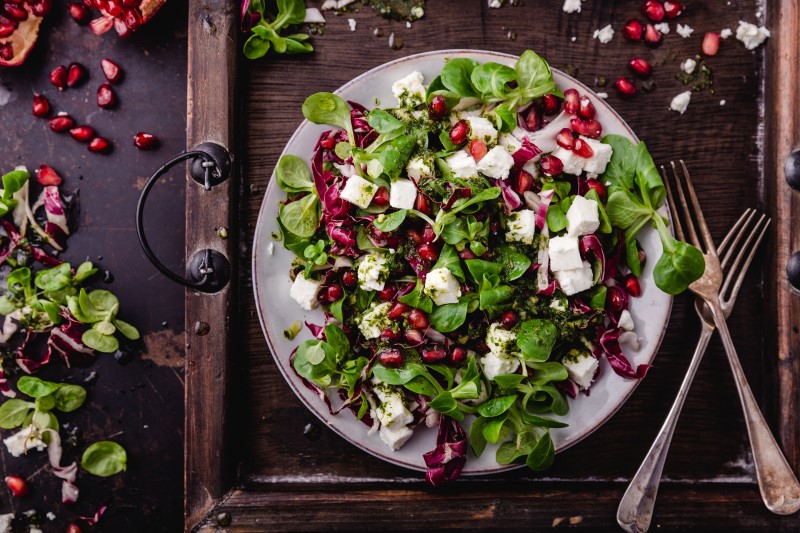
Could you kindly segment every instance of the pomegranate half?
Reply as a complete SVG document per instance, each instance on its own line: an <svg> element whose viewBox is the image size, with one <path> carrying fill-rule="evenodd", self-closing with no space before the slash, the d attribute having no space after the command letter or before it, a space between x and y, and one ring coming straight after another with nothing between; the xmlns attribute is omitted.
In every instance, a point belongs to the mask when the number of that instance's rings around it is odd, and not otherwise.
<svg viewBox="0 0 800 533"><path fill-rule="evenodd" d="M24 0L18 3L6 3L0 6L0 66L11 67L20 65L24 62L37 40L41 23L43 19L50 11L52 7L52 0Z"/></svg>
<svg viewBox="0 0 800 533"><path fill-rule="evenodd" d="M91 21L90 25L91 31L98 35L105 33L113 27L121 37L128 37L142 25L149 21L166 2L166 0L84 0L84 3L100 10L101 16Z"/></svg>

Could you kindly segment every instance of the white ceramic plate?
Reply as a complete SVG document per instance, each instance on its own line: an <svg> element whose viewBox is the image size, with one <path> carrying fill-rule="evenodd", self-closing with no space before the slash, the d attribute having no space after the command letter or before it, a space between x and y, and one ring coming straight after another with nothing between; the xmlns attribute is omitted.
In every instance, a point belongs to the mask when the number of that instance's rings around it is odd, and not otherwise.
<svg viewBox="0 0 800 533"><path fill-rule="evenodd" d="M410 441L398 451L391 451L376 434L368 436L368 427L347 410L332 416L319 397L303 385L289 363L290 354L299 343L312 337L306 328L291 342L282 333L296 320L319 324L325 323L321 309L309 312L303 310L288 296L291 283L288 273L294 255L271 237L279 232L277 224L278 202L286 197L278 187L273 173L261 208L256 228L253 250L253 285L261 325L278 368L295 393L316 416L345 439L372 455L401 466L424 471L423 453L435 448L436 429L419 427ZM493 61L514 66L516 56L476 50L445 50L414 55L387 63L362 74L335 91L346 100L356 101L369 108L374 107L376 99L386 108L395 104L390 84L415 70L423 73L426 85L440 72L447 58L470 57L481 63ZM592 433L616 412L636 388L638 381L623 379L615 374L606 360L602 358L599 374L588 397L581 395L570 403L570 412L560 419L569 424L567 428L550 430L558 453ZM635 352L623 347L632 364L652 363L667 325L673 299L655 287L652 276L653 266L662 251L657 233L652 229L645 229L638 236L648 258L641 280L643 292L640 298L632 298L630 308L640 340L640 349ZM612 108L582 83L553 68L555 80L562 90L575 86L581 94L588 94L597 109L597 117L603 126L604 133L616 133L638 141L633 132ZM283 154L294 154L309 162L318 136L330 127L303 121L288 142ZM492 473L521 466L497 464L491 444L479 459L470 454L463 472L467 474Z"/></svg>

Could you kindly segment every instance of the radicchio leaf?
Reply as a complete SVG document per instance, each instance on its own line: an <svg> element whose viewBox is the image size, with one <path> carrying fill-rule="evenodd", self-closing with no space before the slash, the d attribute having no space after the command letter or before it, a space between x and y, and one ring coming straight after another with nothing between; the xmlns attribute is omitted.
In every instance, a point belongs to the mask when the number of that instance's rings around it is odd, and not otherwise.
<svg viewBox="0 0 800 533"><path fill-rule="evenodd" d="M500 187L505 206L506 213L508 214L520 207L522 205L522 201L519 196L511 187L507 182L509 180L496 179L496 185Z"/></svg>
<svg viewBox="0 0 800 533"><path fill-rule="evenodd" d="M461 198L469 198L471 195L471 189L466 187L454 187L451 194L442 206L442 210L449 210L456 201Z"/></svg>
<svg viewBox="0 0 800 533"><path fill-rule="evenodd" d="M85 522L89 525L96 525L107 509L107 505L103 503L97 510L94 515L90 517L82 516L77 516L76 518L81 520Z"/></svg>
<svg viewBox="0 0 800 533"><path fill-rule="evenodd" d="M77 486L74 484L76 477L78 467L77 462L73 461L70 465L64 466L61 465L62 449L60 436L58 432L49 428L47 428L41 431L50 435L50 442L47 448L49 462L55 475L63 480L62 485L62 503L73 503L77 501L79 492Z"/></svg>
<svg viewBox="0 0 800 533"><path fill-rule="evenodd" d="M1 365L0 367L0 393L9 398L15 398L16 394L8 385L7 379Z"/></svg>
<svg viewBox="0 0 800 533"><path fill-rule="evenodd" d="M599 238L595 235L586 235L581 238L579 242L579 248L581 255L585 258L588 253L592 253L594 256L596 261L599 265L600 270L599 277L600 281L605 279L605 266L606 262L603 248Z"/></svg>
<svg viewBox="0 0 800 533"><path fill-rule="evenodd" d="M52 329L47 343L48 349L47 358L56 355L61 357L68 368L77 363L80 365L84 364L95 355L94 350L83 344L81 323L73 318L71 314L64 312L60 315L66 319L66 323Z"/></svg>
<svg viewBox="0 0 800 533"><path fill-rule="evenodd" d="M621 329L609 329L603 333L600 338L599 343L605 353L610 364L615 373L623 377L633 379L643 379L651 365L647 364L640 364L635 370L629 361L622 352L619 342L619 338L621 333Z"/></svg>
<svg viewBox="0 0 800 533"><path fill-rule="evenodd" d="M541 200L537 213L536 222L536 226L540 231L545 227L547 211L552 199L553 195L555 191L552 189L540 192L539 196Z"/></svg>
<svg viewBox="0 0 800 533"><path fill-rule="evenodd" d="M467 444L467 434L456 420L448 416L442 415L439 421L439 427L435 449L422 455L427 466L426 481L434 487L440 487L458 478L466 462Z"/></svg>
<svg viewBox="0 0 800 533"><path fill-rule="evenodd" d="M523 165L543 152L527 138L523 138L521 147L512 154L515 166L522 168Z"/></svg>

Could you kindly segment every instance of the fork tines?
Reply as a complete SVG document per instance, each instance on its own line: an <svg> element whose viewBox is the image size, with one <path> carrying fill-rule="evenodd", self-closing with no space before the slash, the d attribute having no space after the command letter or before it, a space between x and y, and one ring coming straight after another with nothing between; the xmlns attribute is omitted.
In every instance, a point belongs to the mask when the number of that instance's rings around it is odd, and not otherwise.
<svg viewBox="0 0 800 533"><path fill-rule="evenodd" d="M705 253L712 255L717 255L716 248L705 221L687 168L683 160L679 161L689 199L692 204L693 210L689 207L679 171L675 162L669 162L672 168L677 194L683 213L689 236L690 243ZM661 169L667 192L668 198L674 221L676 235L679 240L686 241L681 221L669 183L666 170L662 164ZM700 234L699 238L694 225L698 227ZM706 247L701 246L700 237L703 241ZM694 223L692 218L697 219Z"/></svg>

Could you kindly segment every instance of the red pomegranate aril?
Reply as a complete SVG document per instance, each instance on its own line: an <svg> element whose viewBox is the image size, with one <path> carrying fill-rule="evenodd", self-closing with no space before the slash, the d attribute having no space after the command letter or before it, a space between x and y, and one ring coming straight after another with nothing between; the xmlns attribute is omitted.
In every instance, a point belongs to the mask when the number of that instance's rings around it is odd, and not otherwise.
<svg viewBox="0 0 800 533"><path fill-rule="evenodd" d="M621 77L615 81L615 85L620 94L624 96L633 96L636 92L636 88L627 78Z"/></svg>
<svg viewBox="0 0 800 533"><path fill-rule="evenodd" d="M14 497L20 498L26 496L28 493L28 486L26 481L22 477L12 475L5 477L6 484Z"/></svg>
<svg viewBox="0 0 800 533"><path fill-rule="evenodd" d="M112 144L106 139L102 137L98 136L92 139L89 144L88 150L95 153L108 154L112 149Z"/></svg>
<svg viewBox="0 0 800 533"><path fill-rule="evenodd" d="M52 167L42 164L37 170L36 174L36 178L39 183L44 186L57 186L61 184L62 178L58 174Z"/></svg>
<svg viewBox="0 0 800 533"><path fill-rule="evenodd" d="M90 18L90 14L88 8L83 4L79 3L71 3L68 5L68 9L71 16L75 22L81 25L84 25L89 22Z"/></svg>
<svg viewBox="0 0 800 533"><path fill-rule="evenodd" d="M423 229L421 235L421 242L424 244L428 244L433 242L436 238L436 234L433 229L429 224L426 224Z"/></svg>
<svg viewBox="0 0 800 533"><path fill-rule="evenodd" d="M466 348L459 346L455 346L451 351L450 355L450 359L451 363L455 365L459 365L467 358L468 354L468 350Z"/></svg>
<svg viewBox="0 0 800 533"><path fill-rule="evenodd" d="M437 345L432 346L427 348L422 349L422 360L427 363L435 363L444 359L447 357L447 352L441 347Z"/></svg>
<svg viewBox="0 0 800 533"><path fill-rule="evenodd" d="M8 23L0 23L0 38L5 38L13 34L16 28L8 20ZM10 43L2 43L2 46L0 46L0 50L8 50L7 54L1 51L0 52L2 55L3 59L8 60L13 57L13 49ZM8 55L8 57L4 56Z"/></svg>
<svg viewBox="0 0 800 533"><path fill-rule="evenodd" d="M73 523L69 525L66 531L66 533L82 533L81 529L78 525Z"/></svg>
<svg viewBox="0 0 800 533"><path fill-rule="evenodd" d="M102 108L110 108L114 106L117 102L116 96L110 84L108 83L104 83L100 85L97 91L97 105Z"/></svg>
<svg viewBox="0 0 800 533"><path fill-rule="evenodd" d="M386 285L383 290L379 290L377 295L379 300L383 302L387 302L392 300L397 293L397 287L394 285Z"/></svg>
<svg viewBox="0 0 800 533"><path fill-rule="evenodd" d="M478 257L469 249L465 248L465 249L458 253L458 254L460 258L465 260L470 259L475 259Z"/></svg>
<svg viewBox="0 0 800 533"><path fill-rule="evenodd" d="M589 189L595 190L597 194L601 201L605 202L607 194L607 190L605 185L597 179L588 179L586 184Z"/></svg>
<svg viewBox="0 0 800 533"><path fill-rule="evenodd" d="M342 282L345 287L349 289L354 289L357 285L357 277L354 271L348 270L342 274Z"/></svg>
<svg viewBox="0 0 800 533"><path fill-rule="evenodd" d="M652 73L652 67L648 61L640 57L630 59L629 66L637 75L644 77L650 76Z"/></svg>
<svg viewBox="0 0 800 533"><path fill-rule="evenodd" d="M535 106L531 106L528 111L526 116L525 121L526 126L529 131L537 131L543 127L543 123L541 113L539 109Z"/></svg>
<svg viewBox="0 0 800 533"><path fill-rule="evenodd" d="M582 138L575 139L573 150L573 152L577 155L581 157L588 158L592 157L594 153L590 145Z"/></svg>
<svg viewBox="0 0 800 533"><path fill-rule="evenodd" d="M84 66L78 63L73 62L69 66L66 84L70 88L75 86L85 81L88 77L88 73Z"/></svg>
<svg viewBox="0 0 800 533"><path fill-rule="evenodd" d="M709 32L705 34L702 44L702 50L704 54L708 56L712 56L716 55L719 49L720 37L718 33L713 32Z"/></svg>
<svg viewBox="0 0 800 533"><path fill-rule="evenodd" d="M59 91L63 91L67 86L67 82L68 72L67 67L63 65L60 65L51 71L49 78L52 84L57 87Z"/></svg>
<svg viewBox="0 0 800 533"><path fill-rule="evenodd" d="M574 139L572 130L568 128L563 128L556 136L556 140L557 144L563 148L571 150L574 144Z"/></svg>
<svg viewBox="0 0 800 533"><path fill-rule="evenodd" d="M551 115L556 114L560 110L561 106L561 100L553 94L545 94L542 98L542 109L545 115Z"/></svg>
<svg viewBox="0 0 800 533"><path fill-rule="evenodd" d="M385 187L379 187L374 196L372 202L376 206L381 207L389 205L390 199L389 190Z"/></svg>
<svg viewBox="0 0 800 533"><path fill-rule="evenodd" d="M339 285L335 284L328 287L327 292L327 298L331 303L336 302L342 299L344 295L344 289Z"/></svg>
<svg viewBox="0 0 800 533"><path fill-rule="evenodd" d="M641 22L636 19L630 19L626 24L623 29L623 34L626 39L634 41L640 41L643 36L643 27Z"/></svg>
<svg viewBox="0 0 800 533"><path fill-rule="evenodd" d="M446 100L443 96L437 95L432 98L428 106L428 114L431 119L436 121L440 120L444 117L447 112Z"/></svg>
<svg viewBox="0 0 800 533"><path fill-rule="evenodd" d="M429 328L430 322L427 316L424 312L420 310L415 308L410 311L408 315L408 320L411 325L415 328L420 329L424 329Z"/></svg>
<svg viewBox="0 0 800 533"><path fill-rule="evenodd" d="M634 274L629 274L625 279L625 286L628 293L629 294L634 297L640 297L642 290L638 279Z"/></svg>
<svg viewBox="0 0 800 533"><path fill-rule="evenodd" d="M485 156L488 151L486 145L483 141L477 140L471 140L468 146L469 151L473 158L476 162L481 160Z"/></svg>
<svg viewBox="0 0 800 533"><path fill-rule="evenodd" d="M416 244L424 244L421 233L417 229L409 228L406 233L409 239Z"/></svg>
<svg viewBox="0 0 800 533"><path fill-rule="evenodd" d="M108 14L114 17L117 17L121 15L123 10L121 3L114 0L108 0L106 10Z"/></svg>
<svg viewBox="0 0 800 533"><path fill-rule="evenodd" d="M663 2L663 5L666 17L669 19L673 19L677 17L682 14L685 9L684 3L669 1L670 0Z"/></svg>
<svg viewBox="0 0 800 533"><path fill-rule="evenodd" d="M586 120L589 120L594 118L596 112L595 108L588 96L582 96L579 101L579 105L578 116Z"/></svg>
<svg viewBox="0 0 800 533"><path fill-rule="evenodd" d="M51 130L57 133L61 133L69 130L74 127L74 121L69 115L63 114L57 115L59 116L54 117L49 120L49 126Z"/></svg>
<svg viewBox="0 0 800 533"><path fill-rule="evenodd" d="M336 142L334 138L327 138L320 141L321 148L328 150L333 150L335 147Z"/></svg>
<svg viewBox="0 0 800 533"><path fill-rule="evenodd" d="M542 157L539 162L541 170L545 175L550 176L555 176L559 174L563 171L563 162L557 157L551 154Z"/></svg>
<svg viewBox="0 0 800 533"><path fill-rule="evenodd" d="M449 134L450 139L454 144L458 145L462 144L467 141L468 136L469 132L469 123L465 120L460 120L453 126Z"/></svg>
<svg viewBox="0 0 800 533"><path fill-rule="evenodd" d="M503 326L507 329L513 328L517 323L519 319L517 313L511 310L508 310L502 313L500 321Z"/></svg>
<svg viewBox="0 0 800 533"><path fill-rule="evenodd" d="M133 31L137 30L143 23L142 16L136 8L124 9L122 17L124 22L128 29Z"/></svg>
<svg viewBox="0 0 800 533"><path fill-rule="evenodd" d="M577 90L571 88L564 91L564 111L569 114L575 114L578 112L580 105L580 98L579 94Z"/></svg>
<svg viewBox="0 0 800 533"><path fill-rule="evenodd" d="M403 364L404 360L403 354L401 350L395 348L382 351L378 357L379 361L382 365L386 367L395 368L399 367Z"/></svg>
<svg viewBox="0 0 800 533"><path fill-rule="evenodd" d="M387 341L392 342L399 342L403 337L402 333L396 331L391 328L386 328L381 331L380 338Z"/></svg>
<svg viewBox="0 0 800 533"><path fill-rule="evenodd" d="M665 9L661 2L654 0L649 0L644 3L642 10L644 14L651 20L655 22L659 22L663 20L665 16Z"/></svg>
<svg viewBox="0 0 800 533"><path fill-rule="evenodd" d="M394 320L398 320L412 309L407 305L403 303L399 302L395 302L387 314L387 318Z"/></svg>
<svg viewBox="0 0 800 533"><path fill-rule="evenodd" d="M602 133L602 125L596 119L586 120L582 120L578 118L574 118L570 120L570 125L573 131L584 136L595 139L600 137Z"/></svg>
<svg viewBox="0 0 800 533"><path fill-rule="evenodd" d="M19 5L10 2L4 3L3 10L7 16L14 20L21 22L27 20L28 16L27 10L23 7Z"/></svg>
<svg viewBox="0 0 800 533"><path fill-rule="evenodd" d="M32 114L35 116L40 118L45 117L50 113L50 106L49 102L45 96L39 94L35 94L33 101L32 108Z"/></svg>
<svg viewBox="0 0 800 533"><path fill-rule="evenodd" d="M101 61L101 68L106 78L110 83L115 84L119 82L121 78L122 72L119 66L113 61L107 58L106 58Z"/></svg>
<svg viewBox="0 0 800 533"><path fill-rule="evenodd" d="M657 30L653 24L648 23L645 28L644 39L645 43L653 47L657 46L661 43L663 35Z"/></svg>
<svg viewBox="0 0 800 533"><path fill-rule="evenodd" d="M415 201L415 209L425 214L432 215L432 210L428 198L423 194L418 194Z"/></svg>
<svg viewBox="0 0 800 533"><path fill-rule="evenodd" d="M532 175L528 172L524 170L520 170L517 175L512 187L514 191L521 195L533 188L534 179Z"/></svg>
<svg viewBox="0 0 800 533"><path fill-rule="evenodd" d="M616 286L608 288L606 300L608 305L614 312L618 313L628 308L628 297L625 291Z"/></svg>
<svg viewBox="0 0 800 533"><path fill-rule="evenodd" d="M81 125L68 130L73 139L80 142L88 142L95 136L95 132L93 128L87 125Z"/></svg>
<svg viewBox="0 0 800 533"><path fill-rule="evenodd" d="M48 14L49 14L52 9L52 0L37 0L30 4L31 11L35 16L39 17L43 17Z"/></svg>
<svg viewBox="0 0 800 533"><path fill-rule="evenodd" d="M423 332L418 329L409 329L404 332L404 337L406 341L412 344L418 344L422 343L425 337Z"/></svg>
<svg viewBox="0 0 800 533"><path fill-rule="evenodd" d="M141 150L152 150L157 148L160 144L158 138L151 134L144 132L139 132L133 137L133 142L135 147Z"/></svg>
<svg viewBox="0 0 800 533"><path fill-rule="evenodd" d="M422 244L417 248L417 252L418 252L421 258L427 261L432 262L437 260L439 256L439 252L435 246L431 244Z"/></svg>

